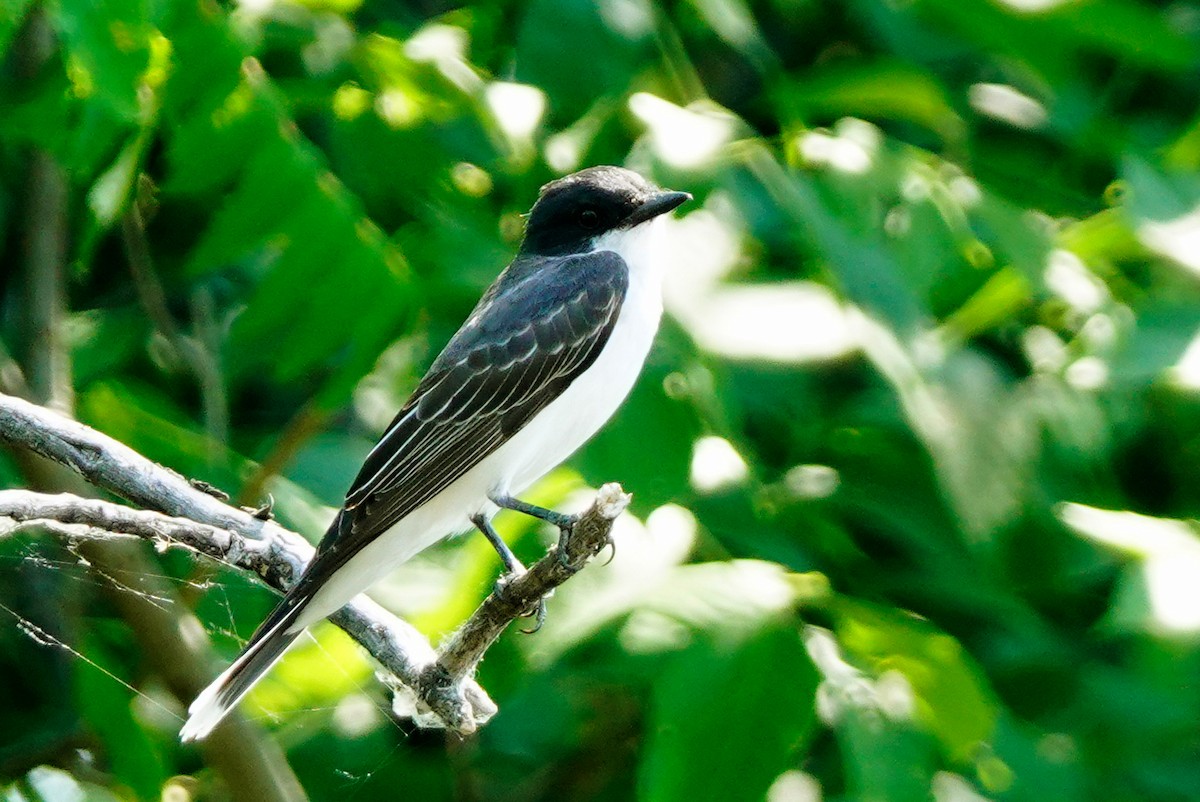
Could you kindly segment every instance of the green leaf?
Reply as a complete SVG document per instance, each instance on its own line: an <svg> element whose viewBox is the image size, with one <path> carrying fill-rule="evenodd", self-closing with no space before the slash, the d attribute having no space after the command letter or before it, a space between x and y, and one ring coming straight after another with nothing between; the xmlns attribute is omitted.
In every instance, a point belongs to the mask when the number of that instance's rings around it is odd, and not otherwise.
<svg viewBox="0 0 1200 802"><path fill-rule="evenodd" d="M1038 287L1042 285L1047 260L1053 244L1049 228L1036 222L1029 212L989 193L985 193L979 204L969 210L969 223L972 230L992 252L998 264L1010 264L1019 270L1032 286Z"/></svg>
<svg viewBox="0 0 1200 802"><path fill-rule="evenodd" d="M1123 386L1137 388L1144 387L1162 378L1167 370L1175 366L1194 340L1200 325L1200 307L1191 299L1174 298L1158 300L1145 304L1134 329L1118 344L1111 362L1111 374L1115 382L1120 382Z"/></svg>
<svg viewBox="0 0 1200 802"><path fill-rule="evenodd" d="M236 378L269 377L281 383L317 380L315 402L326 407L340 405L355 382L369 371L377 357L399 332L411 306L403 257L364 214L360 203L330 171L316 148L294 132L294 124L256 63L245 60L228 29L212 21L191 19L186 9L178 8L169 29L182 31L177 52L182 80L173 82L162 116L174 120L186 120L170 143L171 169L165 187L188 198L237 183L186 262L191 273L237 268L255 285L229 336L229 368ZM209 81L195 81L201 64L216 75Z"/></svg>
<svg viewBox="0 0 1200 802"><path fill-rule="evenodd" d="M131 707L133 693L94 666L78 662L75 671L75 690L81 711L90 729L107 748L106 758L115 777L134 791L138 798L149 799L157 797L167 776L161 756L154 747L146 732L134 717ZM115 664L112 656L107 653L98 637L88 637L81 650L93 661L107 667Z"/></svg>
<svg viewBox="0 0 1200 802"><path fill-rule="evenodd" d="M1195 45L1165 10L1130 0L1090 0L1090 2L1064 3L1053 7L1045 19L1053 27L1049 29L1064 38L1075 37L1089 46L1102 49L1129 61L1167 70L1177 70L1195 66L1197 59Z"/></svg>
<svg viewBox="0 0 1200 802"><path fill-rule="evenodd" d="M883 800L890 802L927 802L930 798L930 788L937 762L934 748L930 739L909 725L881 717L878 711L854 708L845 712L837 726L838 743L843 754L850 799Z"/></svg>
<svg viewBox="0 0 1200 802"><path fill-rule="evenodd" d="M803 77L794 83L785 84L781 93L784 103L798 105L806 114L837 118L852 116L871 120L890 119L916 123L945 138L952 138L961 134L963 123L951 105L944 88L926 72L903 62L882 61L851 64L839 63Z"/></svg>
<svg viewBox="0 0 1200 802"><path fill-rule="evenodd" d="M1135 223L1158 222L1169 222L1195 210L1200 200L1200 176L1187 172L1167 173L1142 157L1131 156L1122 161L1122 177L1127 183L1129 191L1122 196L1122 206Z"/></svg>
<svg viewBox="0 0 1200 802"><path fill-rule="evenodd" d="M0 52L6 52L14 36L19 29L24 19L26 13L32 4L32 0L0 0Z"/></svg>
<svg viewBox="0 0 1200 802"><path fill-rule="evenodd" d="M745 155L747 165L781 209L791 218L796 230L823 261L834 283L850 301L880 316L904 337L913 335L928 315L911 287L905 283L901 266L882 234L882 220L876 220L879 196L885 184L892 180L896 165L890 162L869 164L867 176L848 175L823 176L785 168L773 154L757 146L749 146ZM870 176L871 169L882 170L878 176Z"/></svg>
<svg viewBox="0 0 1200 802"><path fill-rule="evenodd" d="M984 543L1001 527L1018 518L1028 489L1026 480L1037 454L1036 423L1013 404L1019 397L1014 383L1001 365L980 351L964 349L950 352L933 365L923 367L914 348L906 348L892 332L880 325L866 322L860 327L863 351L892 387L914 434L921 439L931 458L942 490L957 514L960 528L973 543Z"/></svg>
<svg viewBox="0 0 1200 802"><path fill-rule="evenodd" d="M581 0L537 0L527 6L519 28L515 58L515 80L541 87L557 100L555 111L567 119L577 119L600 97L622 92L636 74L645 68L654 25L652 5L644 0L631 0L621 6L606 6ZM586 69L580 69L580 53L588 53Z"/></svg>
<svg viewBox="0 0 1200 802"><path fill-rule="evenodd" d="M58 21L68 53L68 71L77 95L87 97L93 93L121 117L134 122L139 116L139 86L150 62L150 40L155 31L147 20L147 0L90 0L86 2L64 2L58 5Z"/></svg>
<svg viewBox="0 0 1200 802"><path fill-rule="evenodd" d="M202 478L221 488L235 488L251 464L238 454L212 441L171 401L141 387L109 381L94 384L78 398L79 418L153 459L191 477Z"/></svg>
<svg viewBox="0 0 1200 802"><path fill-rule="evenodd" d="M727 644L703 639L676 657L662 674L654 688L649 740L639 772L639 798L648 802L668 802L704 799L725 800L760 799L778 775L789 768L815 729L814 698L818 676L801 642L794 619L770 619L742 641Z"/></svg>
<svg viewBox="0 0 1200 802"><path fill-rule="evenodd" d="M968 760L982 744L991 738L996 726L996 700L979 671L957 641L926 623L897 612L873 607L842 598L836 604L837 639L855 663L868 666L872 674L879 675L889 671L898 671L909 681L917 697L917 715L938 739L952 760Z"/></svg>
<svg viewBox="0 0 1200 802"><path fill-rule="evenodd" d="M112 225L124 211L136 178L144 146L140 138L127 144L111 165L96 181L88 194L88 205L98 225L102 228Z"/></svg>
<svg viewBox="0 0 1200 802"><path fill-rule="evenodd" d="M1196 246L1197 217L1200 213L1200 177L1191 172L1165 172L1142 158L1131 156L1122 163L1122 174L1129 190L1123 198L1122 207L1139 241L1152 251L1166 257L1196 273L1200 271L1200 253Z"/></svg>

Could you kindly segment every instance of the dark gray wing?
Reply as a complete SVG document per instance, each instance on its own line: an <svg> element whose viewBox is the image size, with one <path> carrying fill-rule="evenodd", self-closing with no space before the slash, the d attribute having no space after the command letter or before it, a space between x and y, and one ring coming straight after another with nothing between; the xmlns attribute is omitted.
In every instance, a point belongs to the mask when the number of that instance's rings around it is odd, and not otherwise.
<svg viewBox="0 0 1200 802"><path fill-rule="evenodd" d="M628 284L628 268L618 255L607 251L553 259L527 258L514 263L485 296L436 361L365 462L347 495L345 510L320 545L309 574L328 576L363 546L467 472L495 450L552 401L594 362L613 330Z"/></svg>

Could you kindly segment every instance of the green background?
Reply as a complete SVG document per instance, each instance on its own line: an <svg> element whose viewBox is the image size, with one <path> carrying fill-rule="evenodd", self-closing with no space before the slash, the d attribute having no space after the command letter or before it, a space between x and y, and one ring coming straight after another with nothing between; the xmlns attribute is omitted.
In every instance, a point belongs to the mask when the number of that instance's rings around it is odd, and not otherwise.
<svg viewBox="0 0 1200 802"><path fill-rule="evenodd" d="M505 633L478 673L502 710L478 735L462 739L396 719L366 657L335 628L320 626L242 706L312 799L535 800L1200 800L1200 542L1190 521L1200 506L1200 4L1116 0L772 0L440 2L108 0L0 1L0 382L58 405L152 458L254 506L270 496L283 523L318 537L371 443L519 242L522 218L543 182L589 164L620 163L697 197L668 226L667 318L638 387L608 429L528 497L568 508L601 482L620 481L635 497L612 564L591 566L554 595L542 633ZM105 571L49 535L28 531L0 540L0 781L4 800L249 798L241 777L175 737L185 705L139 627L139 609L197 614L216 652L204 677L231 658L277 598L250 577L178 551L140 553L141 566ZM490 589L498 561L480 537L435 547L377 588L377 597L436 639L458 625ZM64 308L51 338L34 325L37 235L59 249ZM0 485L68 489L12 452L0 452ZM537 559L553 535L507 514L497 524L523 559Z"/></svg>

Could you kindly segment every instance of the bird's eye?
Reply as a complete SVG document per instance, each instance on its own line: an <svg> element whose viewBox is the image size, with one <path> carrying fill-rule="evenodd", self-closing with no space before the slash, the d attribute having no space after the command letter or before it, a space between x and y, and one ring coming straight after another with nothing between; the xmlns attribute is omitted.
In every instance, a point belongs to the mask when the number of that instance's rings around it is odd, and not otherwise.
<svg viewBox="0 0 1200 802"><path fill-rule="evenodd" d="M595 229L599 224L599 214L593 209L588 208L580 212L579 217L579 221L581 226L586 229Z"/></svg>

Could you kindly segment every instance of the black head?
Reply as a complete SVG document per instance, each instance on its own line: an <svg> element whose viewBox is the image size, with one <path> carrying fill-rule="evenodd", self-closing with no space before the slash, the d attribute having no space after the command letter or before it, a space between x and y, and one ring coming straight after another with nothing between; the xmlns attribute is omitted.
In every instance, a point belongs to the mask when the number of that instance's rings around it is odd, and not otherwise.
<svg viewBox="0 0 1200 802"><path fill-rule="evenodd" d="M589 251L596 237L616 229L630 228L672 210L692 197L688 193L663 191L635 172L614 166L600 166L585 169L545 185L529 215L521 252L530 254L559 255Z"/></svg>

